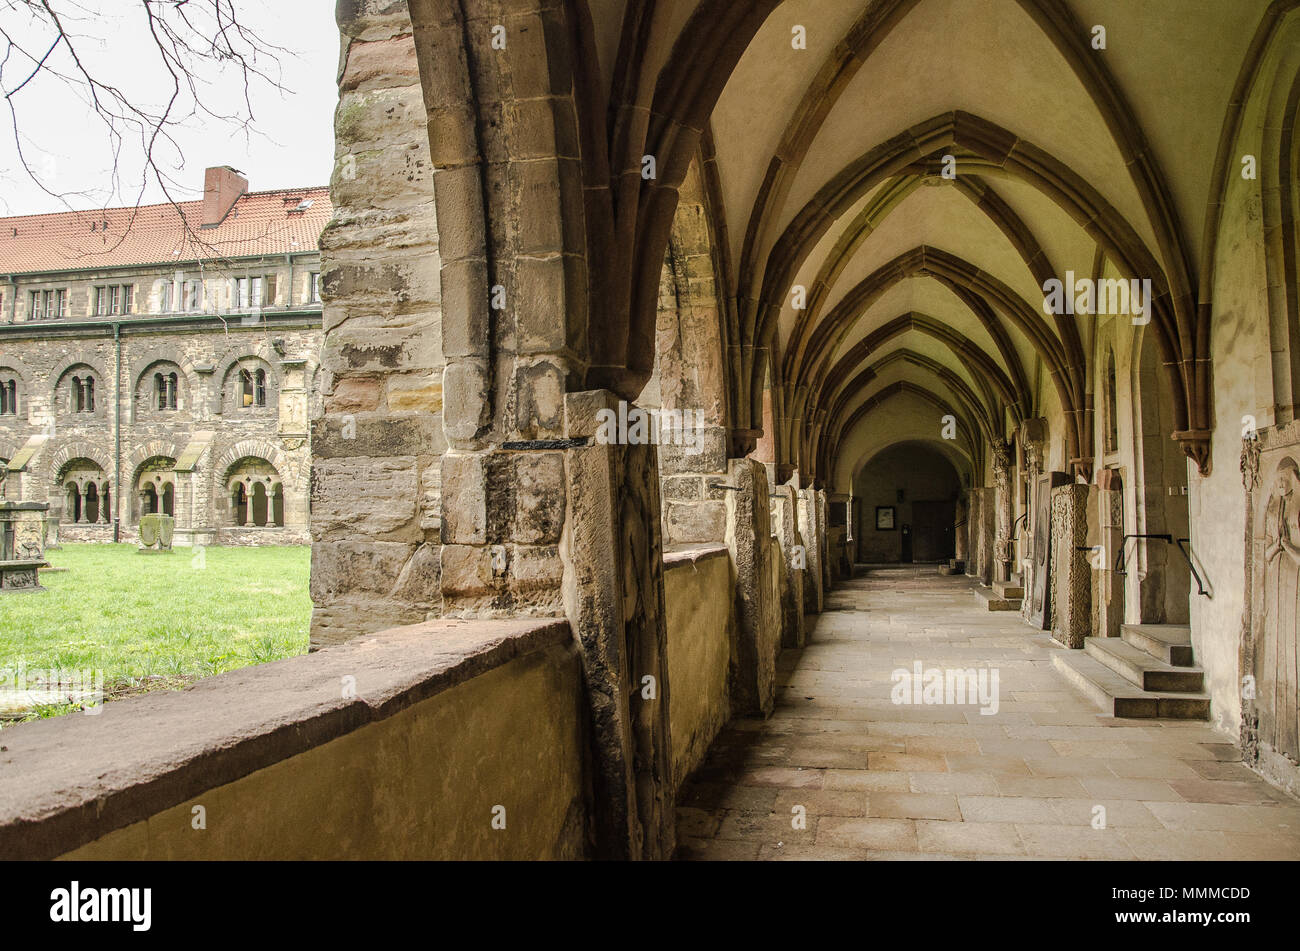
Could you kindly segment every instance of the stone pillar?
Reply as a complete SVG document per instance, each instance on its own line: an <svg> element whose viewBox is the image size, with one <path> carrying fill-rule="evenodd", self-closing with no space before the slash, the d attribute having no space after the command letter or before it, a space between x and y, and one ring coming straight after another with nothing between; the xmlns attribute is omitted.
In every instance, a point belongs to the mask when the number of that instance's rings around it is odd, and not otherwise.
<svg viewBox="0 0 1300 951"><path fill-rule="evenodd" d="M1123 576L1114 570L1124 541L1122 477L1120 471L1115 469L1105 469L1097 471L1097 484L1093 493L1093 503L1089 506L1092 518L1097 526L1092 541L1100 550L1094 557L1094 602L1096 613L1093 630L1097 636L1116 637L1120 636L1125 610ZM1129 555L1135 559L1135 553L1130 550Z"/></svg>
<svg viewBox="0 0 1300 951"><path fill-rule="evenodd" d="M253 526L254 522L254 498L251 485L246 482L244 487L245 507L245 515L243 525L245 527Z"/></svg>
<svg viewBox="0 0 1300 951"><path fill-rule="evenodd" d="M1034 508L1039 479L1043 472L1046 443L1048 431L1045 418L1026 419L1022 424L1020 432L1028 481L1028 492L1024 507L1026 516L1021 532L1022 537L1028 541L1021 548L1026 553L1021 563L1021 581L1026 596L1022 599L1021 614L1027 621L1033 614L1032 593L1035 589L1033 541L1037 514Z"/></svg>
<svg viewBox="0 0 1300 951"><path fill-rule="evenodd" d="M100 523L107 525L111 523L111 516L109 500L109 484L106 480L99 488Z"/></svg>
<svg viewBox="0 0 1300 951"><path fill-rule="evenodd" d="M817 521L815 491L811 489L797 489L797 502L798 529L802 539L804 570L804 613L817 614L822 612L824 595L823 578L820 557L821 543Z"/></svg>
<svg viewBox="0 0 1300 951"><path fill-rule="evenodd" d="M806 632L804 624L804 587L806 558L803 554L803 539L798 529L796 489L788 485L777 485L771 494L773 534L777 537L782 559L785 567L781 599L782 629L781 646L785 648L802 648L806 642Z"/></svg>
<svg viewBox="0 0 1300 951"><path fill-rule="evenodd" d="M728 483L736 489L727 493L727 543L732 556L735 579L735 626L730 673L732 711L740 716L767 716L773 711L775 700L775 666L781 638L779 604L773 603L770 593L771 559L777 555L772 548L767 475L763 464L751 459L730 459L728 465Z"/></svg>
<svg viewBox="0 0 1300 951"><path fill-rule="evenodd" d="M826 592L833 588L834 582L831 565L832 554L829 543L826 492L821 489L815 490L818 545L823 591L823 605Z"/></svg>
<svg viewBox="0 0 1300 951"><path fill-rule="evenodd" d="M1014 487L1014 455L1011 444L1002 440L994 440L992 446L995 485L994 490L994 581L1010 582L1014 568L1011 536Z"/></svg>
<svg viewBox="0 0 1300 951"><path fill-rule="evenodd" d="M1053 637L1065 647L1080 649L1084 647L1084 640L1091 632L1091 550L1088 545L1087 510L1089 487L1081 484L1070 484L1053 489L1051 495L1053 602L1052 623Z"/></svg>
<svg viewBox="0 0 1300 951"><path fill-rule="evenodd" d="M968 491L962 491L957 500L956 504L954 524L954 568L963 571L969 556L969 546L968 541L970 504Z"/></svg>
<svg viewBox="0 0 1300 951"><path fill-rule="evenodd" d="M572 625L582 658L590 710L595 779L595 841L599 858L666 859L673 853L675 838L674 791L672 787L668 672L656 447L652 445L609 445L596 443L566 452L519 453L514 471L526 474L528 491L520 495L515 525L500 524L500 529L536 542L551 537L553 516L560 516L559 556L512 566L510 583L520 595L522 585L555 569L562 570L563 607ZM570 440L590 440L597 431L597 412L618 405L612 393L596 391L565 396L565 435ZM496 523L492 510L501 499L495 485L488 485L487 525ZM654 678L653 700L646 697L646 677ZM535 460L539 455L560 464L559 468ZM545 522L536 522L538 508L550 515ZM556 477L563 492L552 492Z"/></svg>

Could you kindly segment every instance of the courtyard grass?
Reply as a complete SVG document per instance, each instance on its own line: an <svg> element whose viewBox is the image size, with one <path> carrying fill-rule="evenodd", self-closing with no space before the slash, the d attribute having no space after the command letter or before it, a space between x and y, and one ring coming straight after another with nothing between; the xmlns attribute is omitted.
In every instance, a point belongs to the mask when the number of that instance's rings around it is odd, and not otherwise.
<svg viewBox="0 0 1300 951"><path fill-rule="evenodd" d="M41 581L48 591L0 596L0 669L102 671L106 695L111 697L165 687L179 687L203 677L307 652L311 604L308 587L310 547L175 549L172 553L139 554L134 545L68 544L46 556L51 565L69 569L63 572L42 572Z"/></svg>

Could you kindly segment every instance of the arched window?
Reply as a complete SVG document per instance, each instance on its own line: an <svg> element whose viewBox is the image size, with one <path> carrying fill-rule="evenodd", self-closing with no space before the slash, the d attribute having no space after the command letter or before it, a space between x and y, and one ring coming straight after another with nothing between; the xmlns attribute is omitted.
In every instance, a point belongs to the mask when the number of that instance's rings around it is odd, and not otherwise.
<svg viewBox="0 0 1300 951"><path fill-rule="evenodd" d="M239 405L246 408L254 405L255 396L253 386L252 374L246 369L239 370Z"/></svg>
<svg viewBox="0 0 1300 951"><path fill-rule="evenodd" d="M0 379L0 415L17 415L16 381L12 379Z"/></svg>
<svg viewBox="0 0 1300 951"><path fill-rule="evenodd" d="M256 405L260 407L266 406L266 374L264 369L259 368L256 372L255 399Z"/></svg>
<svg viewBox="0 0 1300 951"><path fill-rule="evenodd" d="M1118 419L1117 396L1117 376L1115 356L1113 350L1109 352L1107 367L1107 374L1105 388L1106 410L1106 427L1105 452L1110 453L1118 452Z"/></svg>
<svg viewBox="0 0 1300 951"><path fill-rule="evenodd" d="M167 409L172 410L177 409L177 392L178 378L176 372L168 373L166 380L167 386Z"/></svg>
<svg viewBox="0 0 1300 951"><path fill-rule="evenodd" d="M161 373L155 373L154 378L155 391L158 409L162 410L166 409L166 387L164 378Z"/></svg>
<svg viewBox="0 0 1300 951"><path fill-rule="evenodd" d="M80 376L73 376L71 382L70 406L73 413L94 413L94 377L89 375L84 377Z"/></svg>

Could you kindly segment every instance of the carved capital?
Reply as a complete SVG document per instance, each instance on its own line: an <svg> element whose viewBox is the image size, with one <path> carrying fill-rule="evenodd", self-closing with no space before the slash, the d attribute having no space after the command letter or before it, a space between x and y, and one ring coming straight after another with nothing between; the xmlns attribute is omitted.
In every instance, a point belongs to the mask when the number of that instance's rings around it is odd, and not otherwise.
<svg viewBox="0 0 1300 951"><path fill-rule="evenodd" d="M746 429L732 428L729 433L729 458L744 458L754 451L758 440L763 434L763 429Z"/></svg>
<svg viewBox="0 0 1300 951"><path fill-rule="evenodd" d="M1205 476L1210 475L1210 442L1211 430L1192 430L1177 431L1172 434L1172 438L1179 443L1185 455L1196 462L1200 475Z"/></svg>

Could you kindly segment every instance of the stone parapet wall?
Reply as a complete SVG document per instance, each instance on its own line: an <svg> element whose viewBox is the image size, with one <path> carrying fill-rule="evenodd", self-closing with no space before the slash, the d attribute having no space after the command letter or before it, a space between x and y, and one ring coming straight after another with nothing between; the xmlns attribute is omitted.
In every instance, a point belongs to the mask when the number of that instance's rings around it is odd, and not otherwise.
<svg viewBox="0 0 1300 951"><path fill-rule="evenodd" d="M673 789L680 789L685 779L701 764L713 740L731 716L728 677L733 623L730 561L726 547L716 545L666 554L664 576L670 695L670 717L673 746Z"/></svg>
<svg viewBox="0 0 1300 951"><path fill-rule="evenodd" d="M180 693L162 692L115 702L99 716L70 715L6 729L5 769L0 772L0 859L102 859L570 859L586 857L585 743L578 659L564 621L442 621L373 635L329 650L216 676Z"/></svg>

